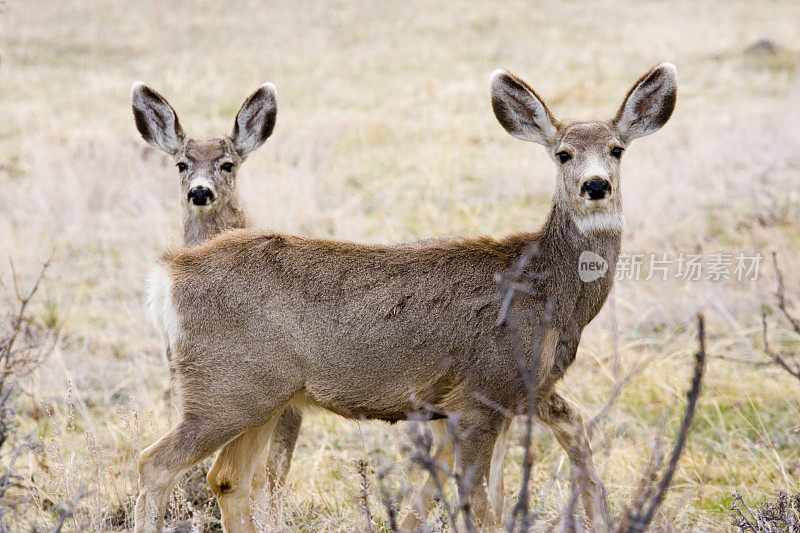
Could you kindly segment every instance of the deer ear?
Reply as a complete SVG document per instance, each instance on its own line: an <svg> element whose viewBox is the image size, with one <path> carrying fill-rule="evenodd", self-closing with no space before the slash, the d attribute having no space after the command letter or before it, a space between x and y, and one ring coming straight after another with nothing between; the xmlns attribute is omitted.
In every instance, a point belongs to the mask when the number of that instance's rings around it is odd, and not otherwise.
<svg viewBox="0 0 800 533"><path fill-rule="evenodd" d="M132 107L136 126L145 141L171 155L175 155L181 148L185 139L185 135L174 110L162 96L142 82L136 82L132 87Z"/></svg>
<svg viewBox="0 0 800 533"><path fill-rule="evenodd" d="M242 156L246 155L261 146L271 134L275 126L277 110L277 101L276 90L273 84L265 83L246 100L238 112L231 137L235 148Z"/></svg>
<svg viewBox="0 0 800 533"><path fill-rule="evenodd" d="M548 108L541 99L525 82L505 70L497 70L491 74L491 101L494 114L501 125L513 136L520 139L550 146L555 142L558 130L558 123L552 116Z"/></svg>
<svg viewBox="0 0 800 533"><path fill-rule="evenodd" d="M614 119L613 124L622 140L626 142L653 133L662 127L669 119L674 109L677 95L677 72L675 66L670 63L662 63L651 70L639 79L632 87Z"/></svg>

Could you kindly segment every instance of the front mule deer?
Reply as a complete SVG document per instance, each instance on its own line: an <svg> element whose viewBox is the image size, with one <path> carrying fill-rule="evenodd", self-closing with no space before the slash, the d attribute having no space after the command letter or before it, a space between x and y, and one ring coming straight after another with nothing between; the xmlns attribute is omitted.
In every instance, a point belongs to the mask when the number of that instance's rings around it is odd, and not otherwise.
<svg viewBox="0 0 800 533"><path fill-rule="evenodd" d="M239 197L237 174L248 155L262 145L272 133L276 122L277 102L275 87L269 83L264 84L247 98L236 115L232 133L226 136L207 139L187 138L175 111L165 98L142 82L133 84L131 99L135 123L144 140L174 159L180 178L183 218L183 240L186 245L197 245L228 229L248 227L248 222ZM302 413L296 409L287 409L279 419L270 442L266 469L257 469L254 484L257 488L266 483L271 489L284 483L302 422Z"/></svg>
<svg viewBox="0 0 800 533"><path fill-rule="evenodd" d="M619 169L621 155L634 139L658 130L669 118L676 102L677 73L671 64L662 64L645 74L631 89L616 116L608 121L562 123L555 120L541 99L524 82L504 71L492 75L492 104L500 124L513 136L544 145L559 167L552 209L542 229L497 240L485 237L433 241L428 244L383 246L354 244L243 230L227 232L198 247L165 253L151 278L149 293L152 313L169 346L182 415L178 425L141 453L139 464L140 491L136 506L136 531L160 530L171 487L182 472L220 448L225 465L211 481L221 507L225 531L254 531L249 505L252 473L276 421L287 406L316 405L346 417L401 421L431 405L455 419L459 439L455 468L472 481L466 497L478 524L494 525L502 510L486 503L493 447L507 425L501 410L523 413L529 392L513 346L516 338L535 343L538 365L535 415L552 429L578 473L586 516L598 526L604 521L603 498L580 414L555 391L555 386L574 359L581 332L601 308L611 287L623 229ZM514 332L497 320L501 305L494 274L506 271L534 245L539 251L527 267L536 284L530 292L519 296L509 312ZM601 257L610 266L599 278L583 282L578 259L586 251Z"/></svg>

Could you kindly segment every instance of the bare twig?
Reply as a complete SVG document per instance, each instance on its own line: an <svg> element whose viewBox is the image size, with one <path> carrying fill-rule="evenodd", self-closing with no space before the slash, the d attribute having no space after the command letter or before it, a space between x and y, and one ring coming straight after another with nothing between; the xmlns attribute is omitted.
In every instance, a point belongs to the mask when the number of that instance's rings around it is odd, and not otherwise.
<svg viewBox="0 0 800 533"><path fill-rule="evenodd" d="M744 501L740 493L738 491L732 494L733 502L731 510L731 514L734 519L735 525L744 530L749 530L755 532L759 532L750 520L757 521L755 514L752 509L750 509ZM750 519L744 514L745 510L750 515ZM738 518L735 514L738 513Z"/></svg>
<svg viewBox="0 0 800 533"><path fill-rule="evenodd" d="M531 260L539 253L538 245L535 243L526 248L526 249L516 263L512 270L507 274L497 274L496 279L502 294L502 301L501 308L498 314L497 324L500 325L505 323L514 300L516 291L528 292L528 286L519 282Z"/></svg>
<svg viewBox="0 0 800 533"><path fill-rule="evenodd" d="M516 350L518 362L527 391L528 402L526 411L525 430L523 440L523 465L522 480L517 503L514 508L508 530L512 532L515 524L519 520L520 531L528 531L533 524L534 517L529 513L529 487L533 462L532 445L533 421L536 411L536 395L538 386L537 377L541 359L541 343L536 341L543 337L546 328L551 322L554 303L552 299L548 299L543 319L537 326L533 336L534 340L531 350L530 365L526 359L525 352L521 350Z"/></svg>
<svg viewBox="0 0 800 533"><path fill-rule="evenodd" d="M366 459L360 459L355 462L356 469L360 478L360 493L367 529L368 532L372 533L374 530L372 523L373 519L369 503L368 492L369 485L368 474L368 465Z"/></svg>
<svg viewBox="0 0 800 533"><path fill-rule="evenodd" d="M776 295L778 302L778 307L792 327L796 334L800 335L800 323L788 310L786 306L784 285L782 272L778 263L776 251L772 253L774 267L777 279Z"/></svg>
<svg viewBox="0 0 800 533"><path fill-rule="evenodd" d="M763 344L765 353L771 357L773 361L777 363L793 376L798 379L800 379L800 368L792 368L788 362L780 355L772 350L768 341L768 332L767 315L766 311L762 311L762 324L763 328L762 332Z"/></svg>
<svg viewBox="0 0 800 533"><path fill-rule="evenodd" d="M741 358L727 356L721 355L717 355L713 359L721 360L747 365L759 367L762 366L771 366L775 364L775 361L763 360L753 360Z"/></svg>
<svg viewBox="0 0 800 533"><path fill-rule="evenodd" d="M394 532L398 531L397 517L398 513L397 500L394 496L389 493L386 486L386 477L392 472L392 465L384 466L379 469L377 474L378 484L382 505L386 511L388 519L388 530Z"/></svg>
<svg viewBox="0 0 800 533"><path fill-rule="evenodd" d="M497 325L505 325L512 334L511 338L522 378L526 388L527 398L525 429L523 440L523 450L522 481L517 501L508 525L508 531L512 532L518 523L520 531L528 531L534 522L529 510L529 487L533 463L532 444L533 421L536 411L536 398L538 386L538 377L541 358L541 343L547 327L551 324L554 305L552 298L546 301L542 318L533 331L533 342L529 351L520 345L516 333L516 325L510 312L518 290L528 287L528 282L545 277L547 272L530 272L527 267L539 252L538 246L532 245L527 248L508 274L498 276L502 299L502 305L497 321Z"/></svg>
<svg viewBox="0 0 800 533"><path fill-rule="evenodd" d="M12 372L13 361L17 359L12 357L15 353L14 348L16 342L20 334L23 330L23 325L26 319L26 312L29 303L38 289L52 258L52 254L43 264L30 289L24 295L20 288L15 268L12 260L9 259L12 281L16 297L18 301L18 309L11 320L10 334L7 338L3 339L0 345L0 377L0 388L2 388L6 376Z"/></svg>
<svg viewBox="0 0 800 533"><path fill-rule="evenodd" d="M418 424L412 427L415 428L413 441L415 445L415 453L411 456L410 460L421 468L426 471L428 475L434 484L436 491L436 497L444 508L454 532L458 533L458 527L455 512L446 497L444 492L444 488L440 480L439 475L441 473L450 478L453 474L450 468L431 453L431 443L422 435L421 426ZM448 419L447 430L448 428L448 434L446 438L450 438L454 440L454 446L456 437L453 430L453 425L456 421Z"/></svg>
<svg viewBox="0 0 800 533"><path fill-rule="evenodd" d="M46 343L34 337L35 329L28 315L29 304L38 290L52 259L52 254L43 264L37 276L27 291L21 289L14 263L10 261L12 284L17 303L16 308L9 316L1 317L3 329L0 333L0 447L12 442L13 446L10 452L1 454L6 471L0 475L0 532L9 531L7 521L13 519L25 519L20 510L23 500L9 501L9 489L13 487L24 489L31 489L30 479L13 471L17 462L24 452L31 451L38 453L39 444L31 435L23 436L16 433L14 416L16 412L12 396L15 391L15 382L13 381L33 370L52 350L57 336L53 336L52 344L48 347ZM59 511L59 520L55 531L60 531L65 521L71 516L74 505L68 505Z"/></svg>
<svg viewBox="0 0 800 533"><path fill-rule="evenodd" d="M55 511L58 517L58 521L51 533L60 533L66 521L74 515L79 501L85 496L85 489L81 489L72 501L71 501L65 506L59 506Z"/></svg>
<svg viewBox="0 0 800 533"><path fill-rule="evenodd" d="M624 387L635 377L640 373L654 360L661 354L655 352L639 363L622 378L618 380L611 394L606 402L603 406L589 421L586 425L587 438L591 439L594 429L599 421L609 412L619 397Z"/></svg>
<svg viewBox="0 0 800 533"><path fill-rule="evenodd" d="M781 489L775 501L764 501L754 509L748 506L738 491L732 495L733 501L731 509L731 516L733 520L733 525L743 531L751 531L755 533L771 533L776 532L797 533L800 529L800 493L789 494Z"/></svg>
<svg viewBox="0 0 800 533"><path fill-rule="evenodd" d="M772 361L780 366L796 379L800 380L800 363L795 362L796 355L783 355L771 349L768 340L767 310L763 308L762 313L762 335L764 351L771 359ZM786 305L785 292L783 277L777 258L777 254L773 251L772 255L774 267L776 274L776 297L778 307L796 334L800 335L800 322L789 311Z"/></svg>
<svg viewBox="0 0 800 533"><path fill-rule="evenodd" d="M636 533L645 531L652 521L656 512L662 503L674 476L678 461L683 451L696 408L697 402L700 394L702 381L705 369L706 354L705 349L705 326L703 316L698 314L698 350L695 354L694 372L690 388L687 394L687 405L678 436L672 450L666 471L658 484L656 492L643 507L643 509L630 517L630 521L623 524L619 531Z"/></svg>

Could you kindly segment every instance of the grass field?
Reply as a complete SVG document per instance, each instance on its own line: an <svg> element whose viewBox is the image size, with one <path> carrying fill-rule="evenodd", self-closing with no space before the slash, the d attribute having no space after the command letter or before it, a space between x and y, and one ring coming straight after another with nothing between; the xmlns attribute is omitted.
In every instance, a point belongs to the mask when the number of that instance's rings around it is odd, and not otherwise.
<svg viewBox="0 0 800 533"><path fill-rule="evenodd" d="M629 383L594 435L596 461L617 512L629 500L657 437L674 438L682 413L695 343L694 314L703 311L708 324L708 371L694 428L657 526L663 530L723 531L730 528L731 492L739 489L749 503L800 489L800 383L773 366L745 365L734 360L762 360L761 309L774 303L775 274L768 256L777 251L785 274L788 296L800 294L800 3L570 1L555 5L521 2L225 2L27 2L0 3L2 38L0 75L0 312L13 303L10 258L25 286L53 249L52 265L32 307L41 328L59 332L54 352L40 368L19 382L18 429L43 444L44 452L21 454L16 469L30 478L25 515L37 525L54 525L53 509L82 497L64 529L99 532L114 528L107 514L124 507L136 493L135 462L138 451L169 429L168 372L159 341L143 310L144 277L161 249L181 242L177 171L138 136L130 113L130 84L141 79L170 99L189 135L206 136L228 133L241 100L266 80L277 85L279 104L277 128L265 146L251 156L239 177L244 201L254 225L278 231L367 242L388 242L446 235L504 234L537 228L547 214L556 170L541 147L511 139L496 122L488 101L488 75L496 68L509 68L533 86L559 118L611 117L633 81L663 59L676 63L680 79L677 111L662 132L636 142L621 165L627 224L622 250L630 254L762 254L757 281L620 280L605 308L584 333L579 355L559 389L590 417L603 406L619 378L648 356L655 361ZM306 416L282 508L264 514L274 530L347 531L365 528L355 461L366 459L373 474L393 463L387 482L398 494L417 482L403 459L407 425L352 421L321 413ZM545 428L538 428L533 496L546 524L568 496L567 457ZM515 498L521 471L521 424L515 424L505 466L507 512ZM772 341L787 351L798 346L775 312L770 318ZM376 528L385 527L375 480L370 488ZM177 512L201 522L205 511L188 509L176 497ZM130 517L118 515L115 523L130 526ZM765 38L775 46L750 47Z"/></svg>

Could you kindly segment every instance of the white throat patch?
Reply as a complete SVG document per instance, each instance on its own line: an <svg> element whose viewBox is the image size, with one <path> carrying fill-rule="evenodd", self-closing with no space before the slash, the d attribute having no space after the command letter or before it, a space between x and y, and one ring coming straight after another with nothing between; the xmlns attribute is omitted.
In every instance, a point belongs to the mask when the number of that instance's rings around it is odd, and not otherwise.
<svg viewBox="0 0 800 533"><path fill-rule="evenodd" d="M587 235L593 233L603 231L613 231L620 232L624 229L625 223L624 215L620 212L615 212L603 211L599 212L582 214L575 217L575 222L580 232Z"/></svg>

